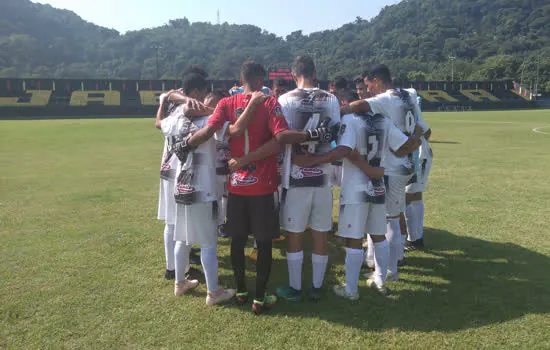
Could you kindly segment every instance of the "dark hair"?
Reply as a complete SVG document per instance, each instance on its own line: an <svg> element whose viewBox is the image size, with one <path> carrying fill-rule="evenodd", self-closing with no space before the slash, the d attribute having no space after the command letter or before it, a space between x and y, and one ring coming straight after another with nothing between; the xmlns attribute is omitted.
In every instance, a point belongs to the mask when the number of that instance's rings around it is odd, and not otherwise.
<svg viewBox="0 0 550 350"><path fill-rule="evenodd" d="M356 91L349 89L347 89L337 94L340 101L347 104L359 100L360 98Z"/></svg>
<svg viewBox="0 0 550 350"><path fill-rule="evenodd" d="M338 76L334 78L329 84L331 84L335 85L336 89L340 90L341 89L346 89L348 84L345 78L340 76Z"/></svg>
<svg viewBox="0 0 550 350"><path fill-rule="evenodd" d="M384 83L388 83L388 84L392 82L392 79L391 74L389 69L386 65L382 64L381 64L374 66L368 73L366 77L368 80L372 80L376 78Z"/></svg>
<svg viewBox="0 0 550 350"><path fill-rule="evenodd" d="M361 74L361 75L356 76L353 81L354 81L355 85L356 84L364 83L365 74Z"/></svg>
<svg viewBox="0 0 550 350"><path fill-rule="evenodd" d="M313 78L316 72L314 61L310 56L299 56L295 58L292 64L292 73L297 76L301 76L305 78Z"/></svg>
<svg viewBox="0 0 550 350"><path fill-rule="evenodd" d="M241 67L241 73L242 79L246 82L248 82L256 78L261 78L259 77L265 78L266 72L264 68L261 64L257 62L252 60L248 60L243 63Z"/></svg>
<svg viewBox="0 0 550 350"><path fill-rule="evenodd" d="M182 82L186 75L193 73L201 75L205 78L208 78L208 74L204 69L202 66L195 64L190 64L192 65L188 65L183 71L181 77L182 75Z"/></svg>
<svg viewBox="0 0 550 350"><path fill-rule="evenodd" d="M273 86L276 86L280 88L285 88L290 89L291 86L290 81L283 79L275 79L273 82Z"/></svg>
<svg viewBox="0 0 550 350"><path fill-rule="evenodd" d="M194 89L198 89L200 91L204 90L208 88L208 83L204 76L200 74L196 73L192 73L185 75L182 82L182 87L185 94L187 94L191 93Z"/></svg>

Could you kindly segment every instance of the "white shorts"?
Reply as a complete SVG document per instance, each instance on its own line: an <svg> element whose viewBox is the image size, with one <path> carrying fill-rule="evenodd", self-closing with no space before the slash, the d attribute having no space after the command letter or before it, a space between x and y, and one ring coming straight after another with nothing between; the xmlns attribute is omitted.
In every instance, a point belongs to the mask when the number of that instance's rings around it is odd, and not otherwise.
<svg viewBox="0 0 550 350"><path fill-rule="evenodd" d="M340 187L341 186L342 176L342 170L343 166L341 165L332 165L332 163L329 167L329 180L331 185Z"/></svg>
<svg viewBox="0 0 550 350"><path fill-rule="evenodd" d="M405 190L408 183L411 178L411 175L390 175L385 177L386 187L386 212L387 216L392 217L399 216L401 212L405 212L406 208L406 194Z"/></svg>
<svg viewBox="0 0 550 350"><path fill-rule="evenodd" d="M385 205L381 204L363 203L358 203L356 204L346 204L340 206L338 236L343 238L362 239L366 233L374 235L385 235L387 230L386 219L386 210Z"/></svg>
<svg viewBox="0 0 550 350"><path fill-rule="evenodd" d="M426 159L421 159L420 162L419 171L417 174L417 180L415 183L411 184L406 187L406 193L422 193L426 191L428 180L429 174L431 169L432 163L433 158L428 158Z"/></svg>
<svg viewBox="0 0 550 350"><path fill-rule="evenodd" d="M217 245L217 223L218 219L217 206L217 202L200 202L188 205L177 204L177 215L175 227L174 240L186 242L188 244L196 244L204 248L215 248Z"/></svg>
<svg viewBox="0 0 550 350"><path fill-rule="evenodd" d="M303 187L301 188L291 188L286 191L286 196L283 189L283 194L281 198L281 209L280 213L281 227L288 232L299 233L304 232L307 224L313 230L321 232L329 232L332 228L332 206L333 200L331 187Z"/></svg>
<svg viewBox="0 0 550 350"><path fill-rule="evenodd" d="M171 225L175 225L176 205L174 194L174 190L175 182L161 179L160 182L159 198L158 213L158 220L162 220L166 222L166 224Z"/></svg>

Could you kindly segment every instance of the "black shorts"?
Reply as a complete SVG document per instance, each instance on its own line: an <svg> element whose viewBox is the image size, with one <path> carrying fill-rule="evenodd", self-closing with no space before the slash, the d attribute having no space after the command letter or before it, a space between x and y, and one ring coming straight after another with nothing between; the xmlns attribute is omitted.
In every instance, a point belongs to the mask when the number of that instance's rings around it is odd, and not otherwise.
<svg viewBox="0 0 550 350"><path fill-rule="evenodd" d="M227 205L227 216L226 233L231 237L239 237L252 235L258 240L270 240L280 236L278 198L277 193L265 195L253 196L242 196L229 193Z"/></svg>

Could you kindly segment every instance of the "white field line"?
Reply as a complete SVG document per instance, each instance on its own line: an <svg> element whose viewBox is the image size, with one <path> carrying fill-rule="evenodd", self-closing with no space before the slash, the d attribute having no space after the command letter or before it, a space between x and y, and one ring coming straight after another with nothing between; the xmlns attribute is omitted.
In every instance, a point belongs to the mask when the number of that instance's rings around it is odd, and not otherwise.
<svg viewBox="0 0 550 350"><path fill-rule="evenodd" d="M550 132L546 132L539 130L542 129L550 129L550 127L546 126L547 127L537 127L532 129L533 132L547 135L550 135Z"/></svg>

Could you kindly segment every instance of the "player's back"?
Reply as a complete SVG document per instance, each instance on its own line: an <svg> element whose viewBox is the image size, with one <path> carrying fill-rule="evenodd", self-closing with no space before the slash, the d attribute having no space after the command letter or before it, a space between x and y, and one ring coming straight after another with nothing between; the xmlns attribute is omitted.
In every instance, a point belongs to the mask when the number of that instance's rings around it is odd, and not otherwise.
<svg viewBox="0 0 550 350"><path fill-rule="evenodd" d="M410 89L396 90L390 89L383 93L371 98L367 99L373 113L378 113L392 120L395 126L407 135L411 135L414 131L418 119L417 112L417 93L415 89Z"/></svg>

